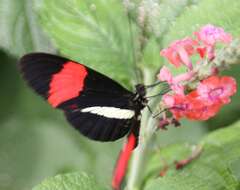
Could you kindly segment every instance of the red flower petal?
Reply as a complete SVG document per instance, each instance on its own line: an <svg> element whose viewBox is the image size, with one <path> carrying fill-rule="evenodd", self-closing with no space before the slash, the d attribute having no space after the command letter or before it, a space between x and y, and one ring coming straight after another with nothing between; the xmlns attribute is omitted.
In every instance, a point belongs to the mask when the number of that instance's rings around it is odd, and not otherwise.
<svg viewBox="0 0 240 190"><path fill-rule="evenodd" d="M197 88L197 91L200 97L205 101L211 104L215 103L216 102L220 102L224 104L226 104L230 102L230 96L231 96L236 93L237 85L235 79L231 77L225 76L221 77L217 76L212 76L202 81L201 82Z"/></svg>

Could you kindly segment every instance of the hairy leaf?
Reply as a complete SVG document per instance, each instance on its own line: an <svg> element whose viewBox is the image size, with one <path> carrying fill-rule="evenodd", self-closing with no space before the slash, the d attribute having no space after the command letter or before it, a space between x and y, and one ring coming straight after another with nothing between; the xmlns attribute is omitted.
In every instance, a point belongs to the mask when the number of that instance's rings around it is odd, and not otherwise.
<svg viewBox="0 0 240 190"><path fill-rule="evenodd" d="M51 1L45 0L41 9L40 10L41 23L53 39L57 48L66 56L89 66L105 74L122 82L127 85L136 80L136 69L134 65L133 44L135 44L137 37L136 27L132 24L130 28L127 15L123 5L121 1L111 0L97 0L93 1L71 0L53 0ZM133 34L131 35L130 29L131 30Z"/></svg>
<svg viewBox="0 0 240 190"><path fill-rule="evenodd" d="M70 173L72 174L59 175L57 176L46 180L39 185L32 189L35 190L81 190L102 190L107 189L98 185L95 180L91 177L84 173Z"/></svg>
<svg viewBox="0 0 240 190"><path fill-rule="evenodd" d="M239 18L240 14L239 10L240 8L240 1L232 0L233 1L225 0L213 0L210 2L207 0L201 0L198 4L188 8L186 8L184 13L178 18L177 18L175 23L171 27L169 33L165 36L164 43L165 47L174 40L179 39L191 34L202 26L210 23L211 24L219 26L224 28L228 32L229 32L235 36L238 36L240 32L240 24L236 18Z"/></svg>
<svg viewBox="0 0 240 190"><path fill-rule="evenodd" d="M33 0L0 0L0 47L7 51L7 52L16 56L21 56L27 52L36 51L47 51L45 52L53 51L52 47L47 39L41 30L37 22L37 18L34 9L34 5L35 5Z"/></svg>
<svg viewBox="0 0 240 190"><path fill-rule="evenodd" d="M150 180L147 184L145 190L153 190L160 186L162 190L174 189L177 190L189 190L193 189L198 190L238 190L240 186L240 179L239 181L240 172L239 167L237 167L240 156L239 145L240 147L240 141L239 137L240 133L240 121L232 126L227 128L216 130L218 131L213 132L202 140L200 143L203 149L201 155L197 158L191 163L187 165L181 170L174 170L174 161L189 157L191 153L191 149L184 145L172 146L164 148L163 150L156 154L154 159L155 164L152 167L152 172L155 167L155 176L158 178ZM168 165L170 169L164 177L160 178L156 176L157 165L159 173L164 164ZM159 159L159 164L156 161L157 156ZM185 155L189 154L189 156Z"/></svg>

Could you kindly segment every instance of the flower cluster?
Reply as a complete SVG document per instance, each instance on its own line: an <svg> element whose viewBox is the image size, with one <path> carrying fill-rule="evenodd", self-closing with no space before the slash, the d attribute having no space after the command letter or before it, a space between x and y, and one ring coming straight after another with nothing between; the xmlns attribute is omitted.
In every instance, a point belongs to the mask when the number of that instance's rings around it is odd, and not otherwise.
<svg viewBox="0 0 240 190"><path fill-rule="evenodd" d="M209 24L201 28L200 31L194 32L194 38L189 37L173 42L168 48L164 49L160 52L161 55L167 58L170 63L177 67L183 66L187 68L187 72L176 76L172 75L169 69L165 65L161 69L158 78L161 81L166 81L169 85L172 91L163 96L163 104L172 114L174 118L178 120L183 117L194 120L206 120L214 116L224 104L228 104L230 101L230 97L236 93L237 84L234 78L227 76L219 76L219 67L212 63L216 55L215 54L215 47L218 42L227 44L232 41L232 37L221 28ZM194 65L192 60L196 60ZM194 55L196 59L192 59Z"/></svg>

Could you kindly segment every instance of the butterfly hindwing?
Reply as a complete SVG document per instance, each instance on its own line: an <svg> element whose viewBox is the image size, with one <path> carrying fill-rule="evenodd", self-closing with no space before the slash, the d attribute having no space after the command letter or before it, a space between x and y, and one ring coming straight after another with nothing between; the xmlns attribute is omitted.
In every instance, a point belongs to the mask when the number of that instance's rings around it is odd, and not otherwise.
<svg viewBox="0 0 240 190"><path fill-rule="evenodd" d="M124 88L119 84L106 76L99 73L79 63L57 56L44 53L32 53L24 56L20 61L20 68L25 79L32 88L39 94L45 98L52 107L64 110L67 120L78 130L83 134L91 139L103 141L112 141L122 137L130 130L132 124L135 119L135 113L130 101L134 94Z"/></svg>
<svg viewBox="0 0 240 190"><path fill-rule="evenodd" d="M89 113L83 113L79 111L80 112L65 112L68 121L77 129L84 135L92 139L102 141L113 141L122 137L128 133L133 119L119 119L109 118Z"/></svg>
<svg viewBox="0 0 240 190"><path fill-rule="evenodd" d="M116 94L113 95L95 92L96 93L88 93L88 91L84 91L85 95L80 96L65 103L59 106L63 106L65 110L65 114L69 122L84 135L92 139L104 141L112 141L122 137L130 130L132 124L135 119L135 112L131 109L130 104L128 99L123 97L116 97Z"/></svg>

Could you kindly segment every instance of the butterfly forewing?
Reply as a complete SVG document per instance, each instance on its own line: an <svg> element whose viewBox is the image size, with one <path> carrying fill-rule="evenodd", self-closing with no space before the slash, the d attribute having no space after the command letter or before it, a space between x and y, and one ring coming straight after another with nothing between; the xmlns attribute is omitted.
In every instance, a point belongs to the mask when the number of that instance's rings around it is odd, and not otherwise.
<svg viewBox="0 0 240 190"><path fill-rule="evenodd" d="M67 120L78 130L83 134L91 139L103 141L112 141L120 138L128 132L136 118L134 109L132 105L132 99L134 94L126 89L116 82L106 76L99 73L79 63L57 56L44 53L32 53L24 56L20 61L20 68L24 78L31 87L39 94L45 98L52 107L58 108L64 110Z"/></svg>

